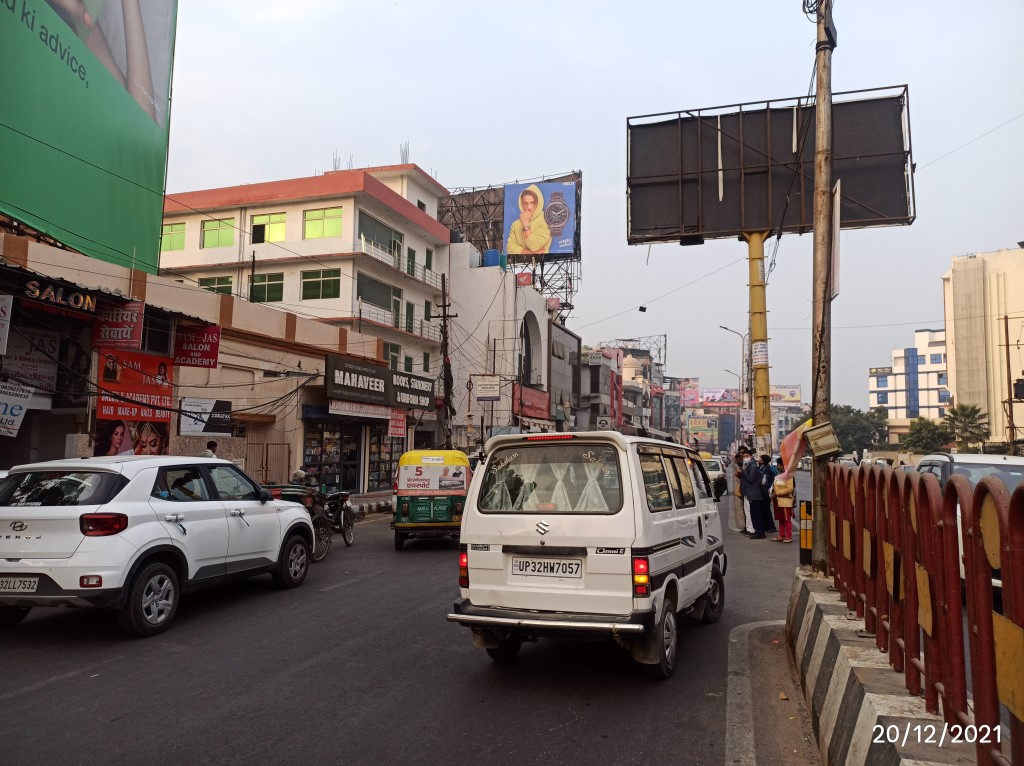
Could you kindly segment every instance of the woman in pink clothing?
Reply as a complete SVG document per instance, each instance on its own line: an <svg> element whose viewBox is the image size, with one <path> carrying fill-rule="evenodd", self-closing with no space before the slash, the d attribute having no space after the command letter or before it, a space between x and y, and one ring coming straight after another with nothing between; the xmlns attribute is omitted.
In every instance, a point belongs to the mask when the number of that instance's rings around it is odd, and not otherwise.
<svg viewBox="0 0 1024 766"><path fill-rule="evenodd" d="M795 502L795 482L793 477L785 472L782 459L778 457L777 462L780 473L775 477L772 488L772 492L774 503L774 514L779 532L774 540L779 542L792 543L792 519Z"/></svg>

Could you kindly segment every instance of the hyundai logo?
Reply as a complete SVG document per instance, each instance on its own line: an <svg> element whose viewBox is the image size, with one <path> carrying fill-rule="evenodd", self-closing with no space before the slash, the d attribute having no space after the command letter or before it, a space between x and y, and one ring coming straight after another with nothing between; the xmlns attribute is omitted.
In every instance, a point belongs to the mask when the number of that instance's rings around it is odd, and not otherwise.
<svg viewBox="0 0 1024 766"><path fill-rule="evenodd" d="M545 535L550 529L550 525L545 521L541 521L536 525L536 529L540 535Z"/></svg>
<svg viewBox="0 0 1024 766"><path fill-rule="evenodd" d="M10 524L11 529L16 532L23 531L27 529L27 524L22 521L15 521Z"/></svg>

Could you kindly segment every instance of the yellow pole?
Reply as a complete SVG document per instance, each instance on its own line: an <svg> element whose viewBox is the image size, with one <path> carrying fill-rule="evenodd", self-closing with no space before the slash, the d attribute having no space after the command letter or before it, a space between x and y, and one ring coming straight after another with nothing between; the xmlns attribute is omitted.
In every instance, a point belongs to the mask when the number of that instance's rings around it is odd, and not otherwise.
<svg viewBox="0 0 1024 766"><path fill-rule="evenodd" d="M771 232L744 232L743 237L748 245L751 364L753 379L753 402L755 426L755 447L759 453L772 454L772 427L770 405L771 399L769 377L767 316L764 274L764 243Z"/></svg>

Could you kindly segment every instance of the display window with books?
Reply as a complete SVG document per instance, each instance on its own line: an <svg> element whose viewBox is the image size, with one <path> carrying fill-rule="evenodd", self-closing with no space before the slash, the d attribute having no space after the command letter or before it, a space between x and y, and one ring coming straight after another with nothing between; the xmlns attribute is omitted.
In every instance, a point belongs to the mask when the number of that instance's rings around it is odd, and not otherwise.
<svg viewBox="0 0 1024 766"><path fill-rule="evenodd" d="M390 438L388 423L370 426L368 461L368 492L384 491L392 489L399 459L404 451L405 438Z"/></svg>
<svg viewBox="0 0 1024 766"><path fill-rule="evenodd" d="M306 424L303 457L303 463L308 475L312 477L310 483L314 482L326 491L345 490L355 492L360 491L359 482L359 446L361 426L308 422Z"/></svg>

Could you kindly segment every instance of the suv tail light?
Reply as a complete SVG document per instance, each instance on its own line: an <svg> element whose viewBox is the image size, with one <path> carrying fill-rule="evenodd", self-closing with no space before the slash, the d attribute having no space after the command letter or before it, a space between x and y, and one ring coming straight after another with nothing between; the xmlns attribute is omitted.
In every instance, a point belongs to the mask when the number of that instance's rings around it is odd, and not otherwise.
<svg viewBox="0 0 1024 766"><path fill-rule="evenodd" d="M112 513L92 513L80 515L80 529L83 535L95 537L115 535L126 529L128 525L128 518L126 514Z"/></svg>
<svg viewBox="0 0 1024 766"><path fill-rule="evenodd" d="M650 597L649 559L646 557L633 557L632 562L633 584L633 594L637 597Z"/></svg>
<svg viewBox="0 0 1024 766"><path fill-rule="evenodd" d="M460 546L459 559L459 588L469 588L468 560L468 551L465 545Z"/></svg>

